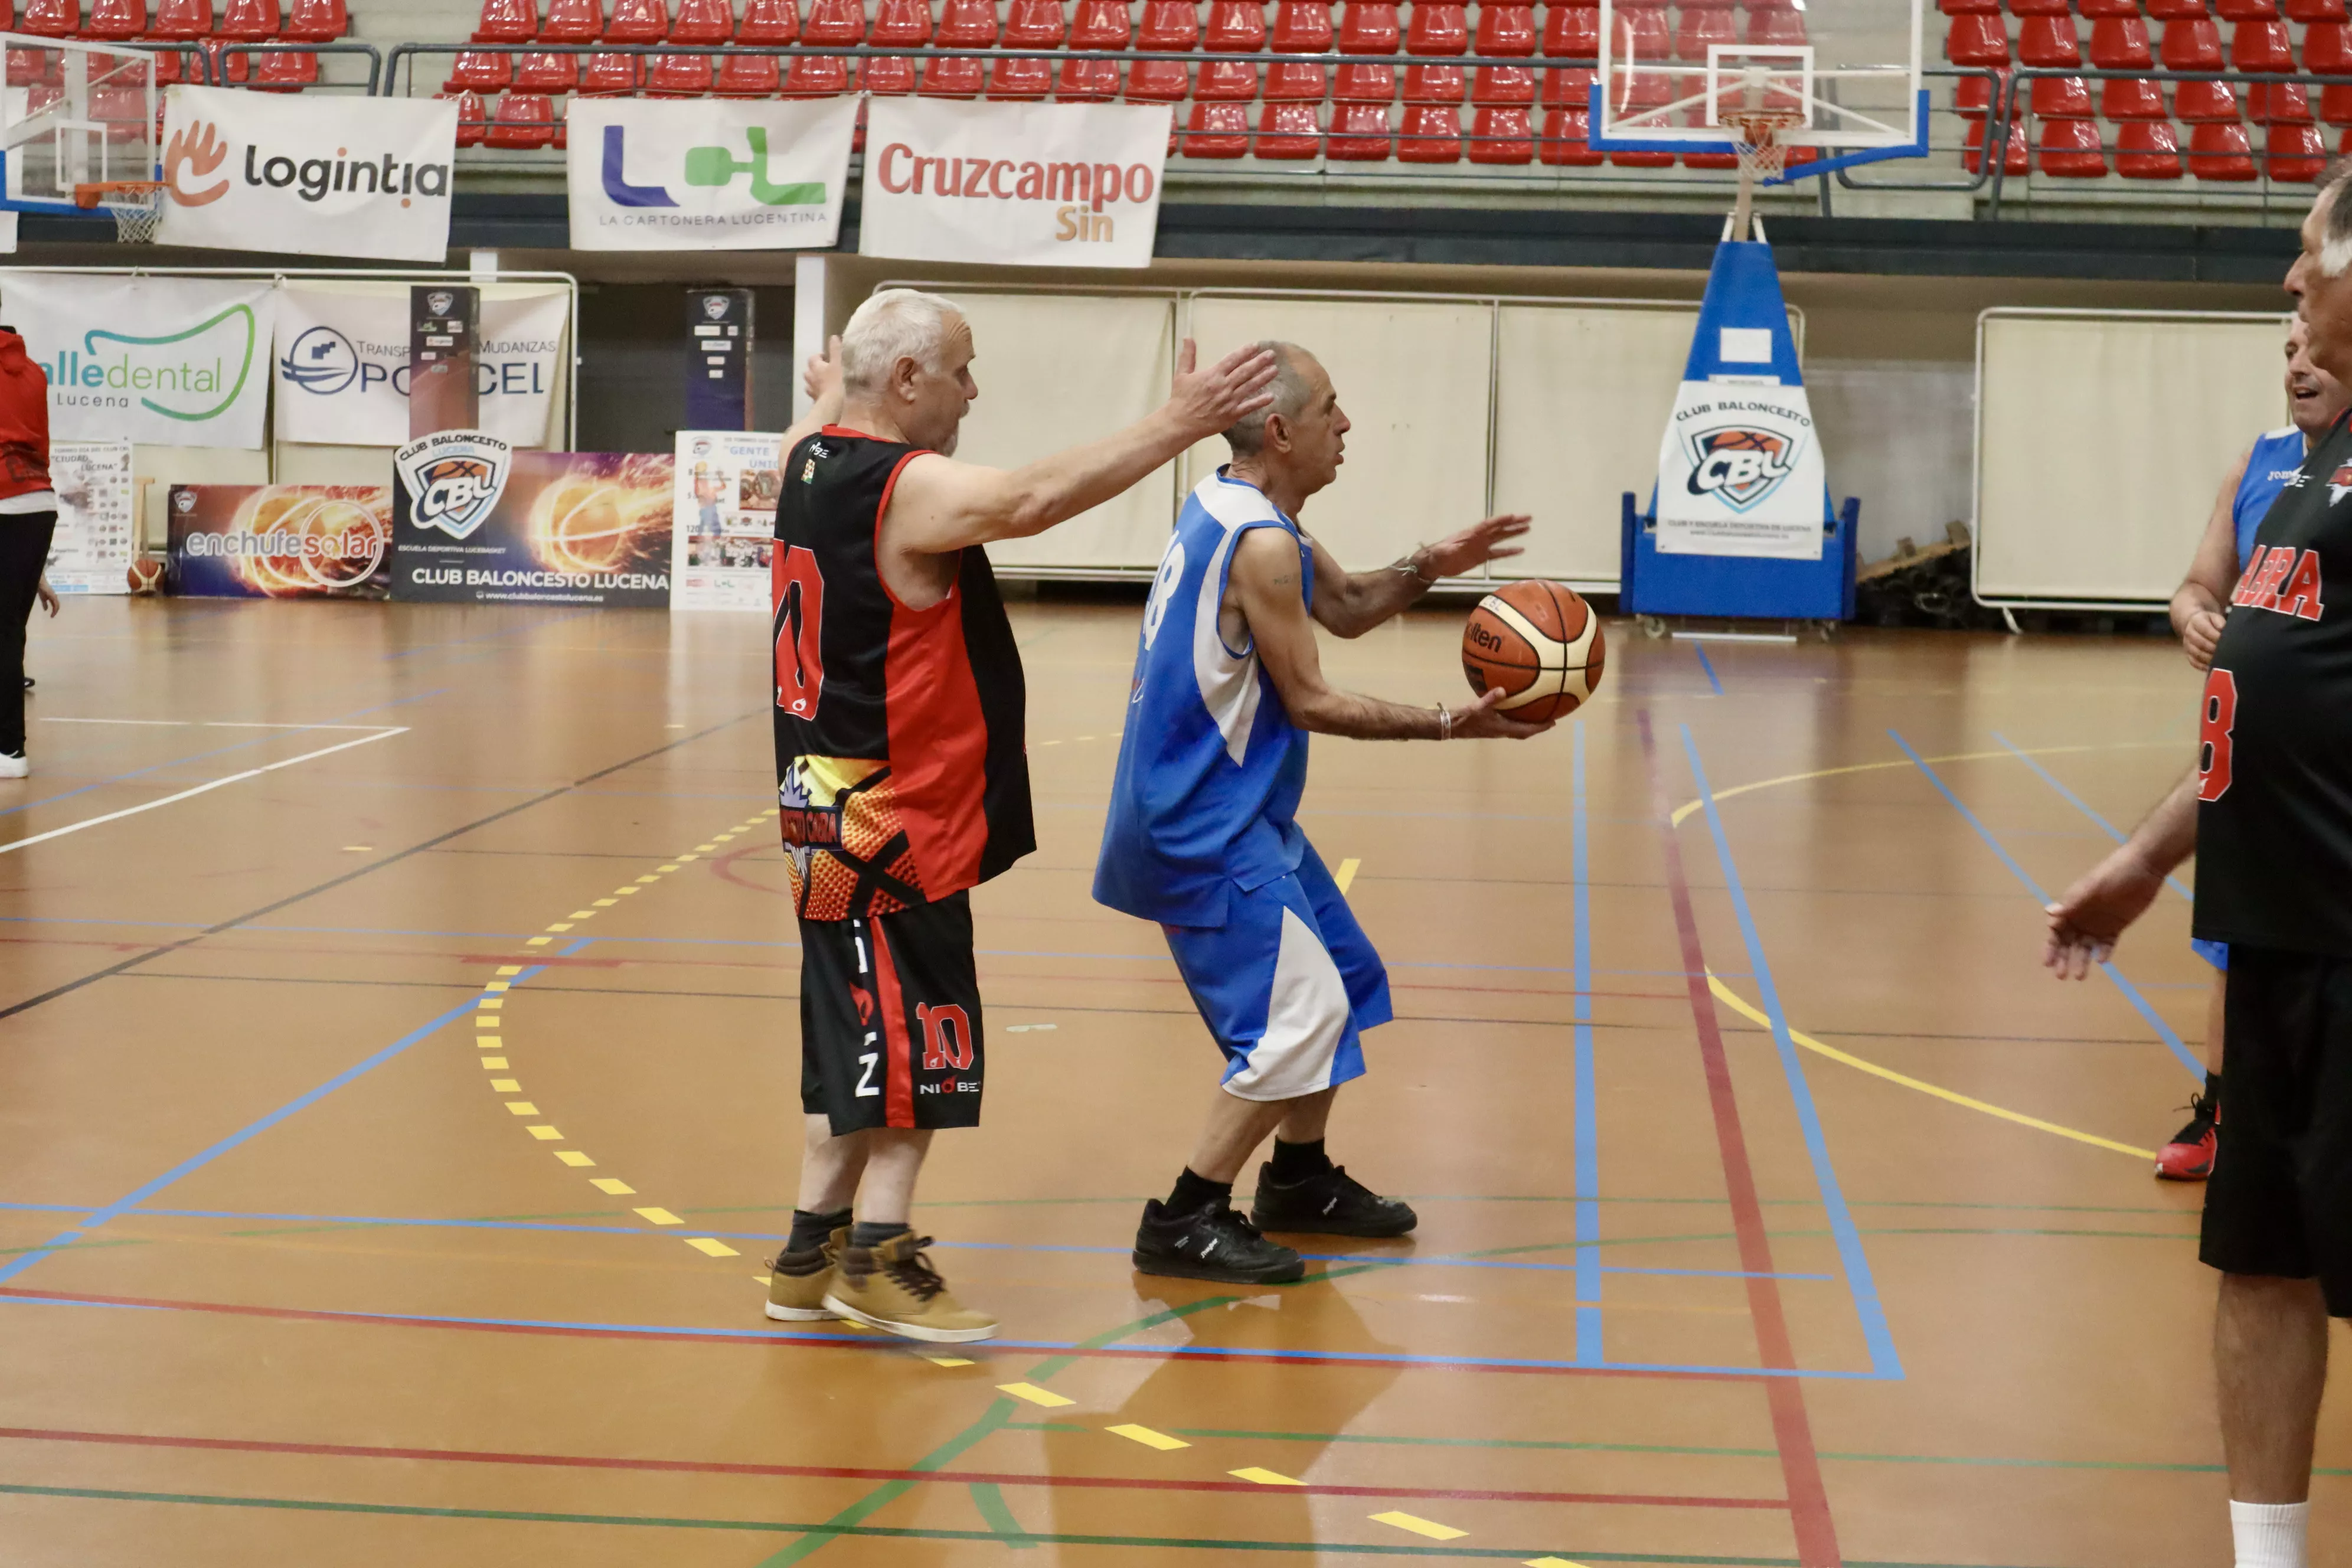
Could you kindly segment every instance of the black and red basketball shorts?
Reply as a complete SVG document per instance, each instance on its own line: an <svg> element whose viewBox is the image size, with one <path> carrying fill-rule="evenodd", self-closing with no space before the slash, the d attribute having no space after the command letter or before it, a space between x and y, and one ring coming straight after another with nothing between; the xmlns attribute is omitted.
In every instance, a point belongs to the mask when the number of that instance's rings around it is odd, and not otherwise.
<svg viewBox="0 0 2352 1568"><path fill-rule="evenodd" d="M968 892L959 892L939 900L880 915L834 921L801 919L803 1079L803 1110L828 1117L834 1135L877 1128L933 1129L977 1126L980 1119L984 1071L982 1015Z"/></svg>

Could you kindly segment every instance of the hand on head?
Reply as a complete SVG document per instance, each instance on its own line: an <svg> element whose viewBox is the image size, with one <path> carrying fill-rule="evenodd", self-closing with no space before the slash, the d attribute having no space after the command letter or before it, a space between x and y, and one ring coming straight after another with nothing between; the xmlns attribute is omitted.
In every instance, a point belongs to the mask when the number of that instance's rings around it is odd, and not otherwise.
<svg viewBox="0 0 2352 1568"><path fill-rule="evenodd" d="M1235 350L1209 369L1196 370L1197 348L1189 337L1181 344L1169 405L1178 416L1204 437L1224 431L1242 416L1267 405L1272 400L1271 384L1278 369L1273 352L1253 345Z"/></svg>

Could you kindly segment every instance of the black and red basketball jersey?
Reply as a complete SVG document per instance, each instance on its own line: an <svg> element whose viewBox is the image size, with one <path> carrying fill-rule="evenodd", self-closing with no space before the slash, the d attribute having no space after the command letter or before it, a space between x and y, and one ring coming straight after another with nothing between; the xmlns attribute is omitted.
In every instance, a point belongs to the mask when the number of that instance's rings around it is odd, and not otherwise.
<svg viewBox="0 0 2352 1568"><path fill-rule="evenodd" d="M1016 645L984 550L963 550L955 586L939 605L919 611L900 604L883 583L877 551L880 519L900 471L923 449L829 426L786 453L772 562L774 726L782 826L797 909L804 918L828 921L877 915L943 898L997 875L1035 847L1024 735L1025 688Z"/></svg>
<svg viewBox="0 0 2352 1568"><path fill-rule="evenodd" d="M2340 416L2263 518L2231 598L2200 710L2198 858L2193 930L2199 938L2315 953L2352 957L2352 434Z"/></svg>

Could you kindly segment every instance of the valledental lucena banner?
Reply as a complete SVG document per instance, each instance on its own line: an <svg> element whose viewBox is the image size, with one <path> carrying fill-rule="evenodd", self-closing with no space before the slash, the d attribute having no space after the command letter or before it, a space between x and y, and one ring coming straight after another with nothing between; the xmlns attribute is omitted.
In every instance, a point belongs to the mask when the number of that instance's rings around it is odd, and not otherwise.
<svg viewBox="0 0 2352 1568"><path fill-rule="evenodd" d="M286 284L279 293L274 365L276 381L275 437L286 442L394 447L409 440L409 284L306 282ZM560 446L563 360L570 300L560 285L483 284L473 367L481 427L520 449Z"/></svg>
<svg viewBox="0 0 2352 1568"><path fill-rule="evenodd" d="M173 85L166 90L163 167L164 188L158 239L163 245L441 264L446 259L457 108L454 102L425 99L293 95Z"/></svg>
<svg viewBox="0 0 2352 1568"><path fill-rule="evenodd" d="M836 243L858 104L856 98L804 101L651 100L575 98L567 117L570 235L574 249L657 250L824 248Z"/></svg>
<svg viewBox="0 0 2352 1568"><path fill-rule="evenodd" d="M268 281L25 272L0 279L0 317L17 328L49 380L51 439L257 449L262 446L270 380L268 363L275 295Z"/></svg>

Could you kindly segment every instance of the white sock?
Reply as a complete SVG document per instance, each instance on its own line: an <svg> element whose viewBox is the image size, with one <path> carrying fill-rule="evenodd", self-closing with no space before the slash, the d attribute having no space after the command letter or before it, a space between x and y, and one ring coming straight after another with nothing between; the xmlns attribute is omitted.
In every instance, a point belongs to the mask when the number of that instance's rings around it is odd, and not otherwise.
<svg viewBox="0 0 2352 1568"><path fill-rule="evenodd" d="M2236 1568L2307 1568L2306 1542L2309 1503L2270 1505L2232 1500L2230 1504Z"/></svg>

